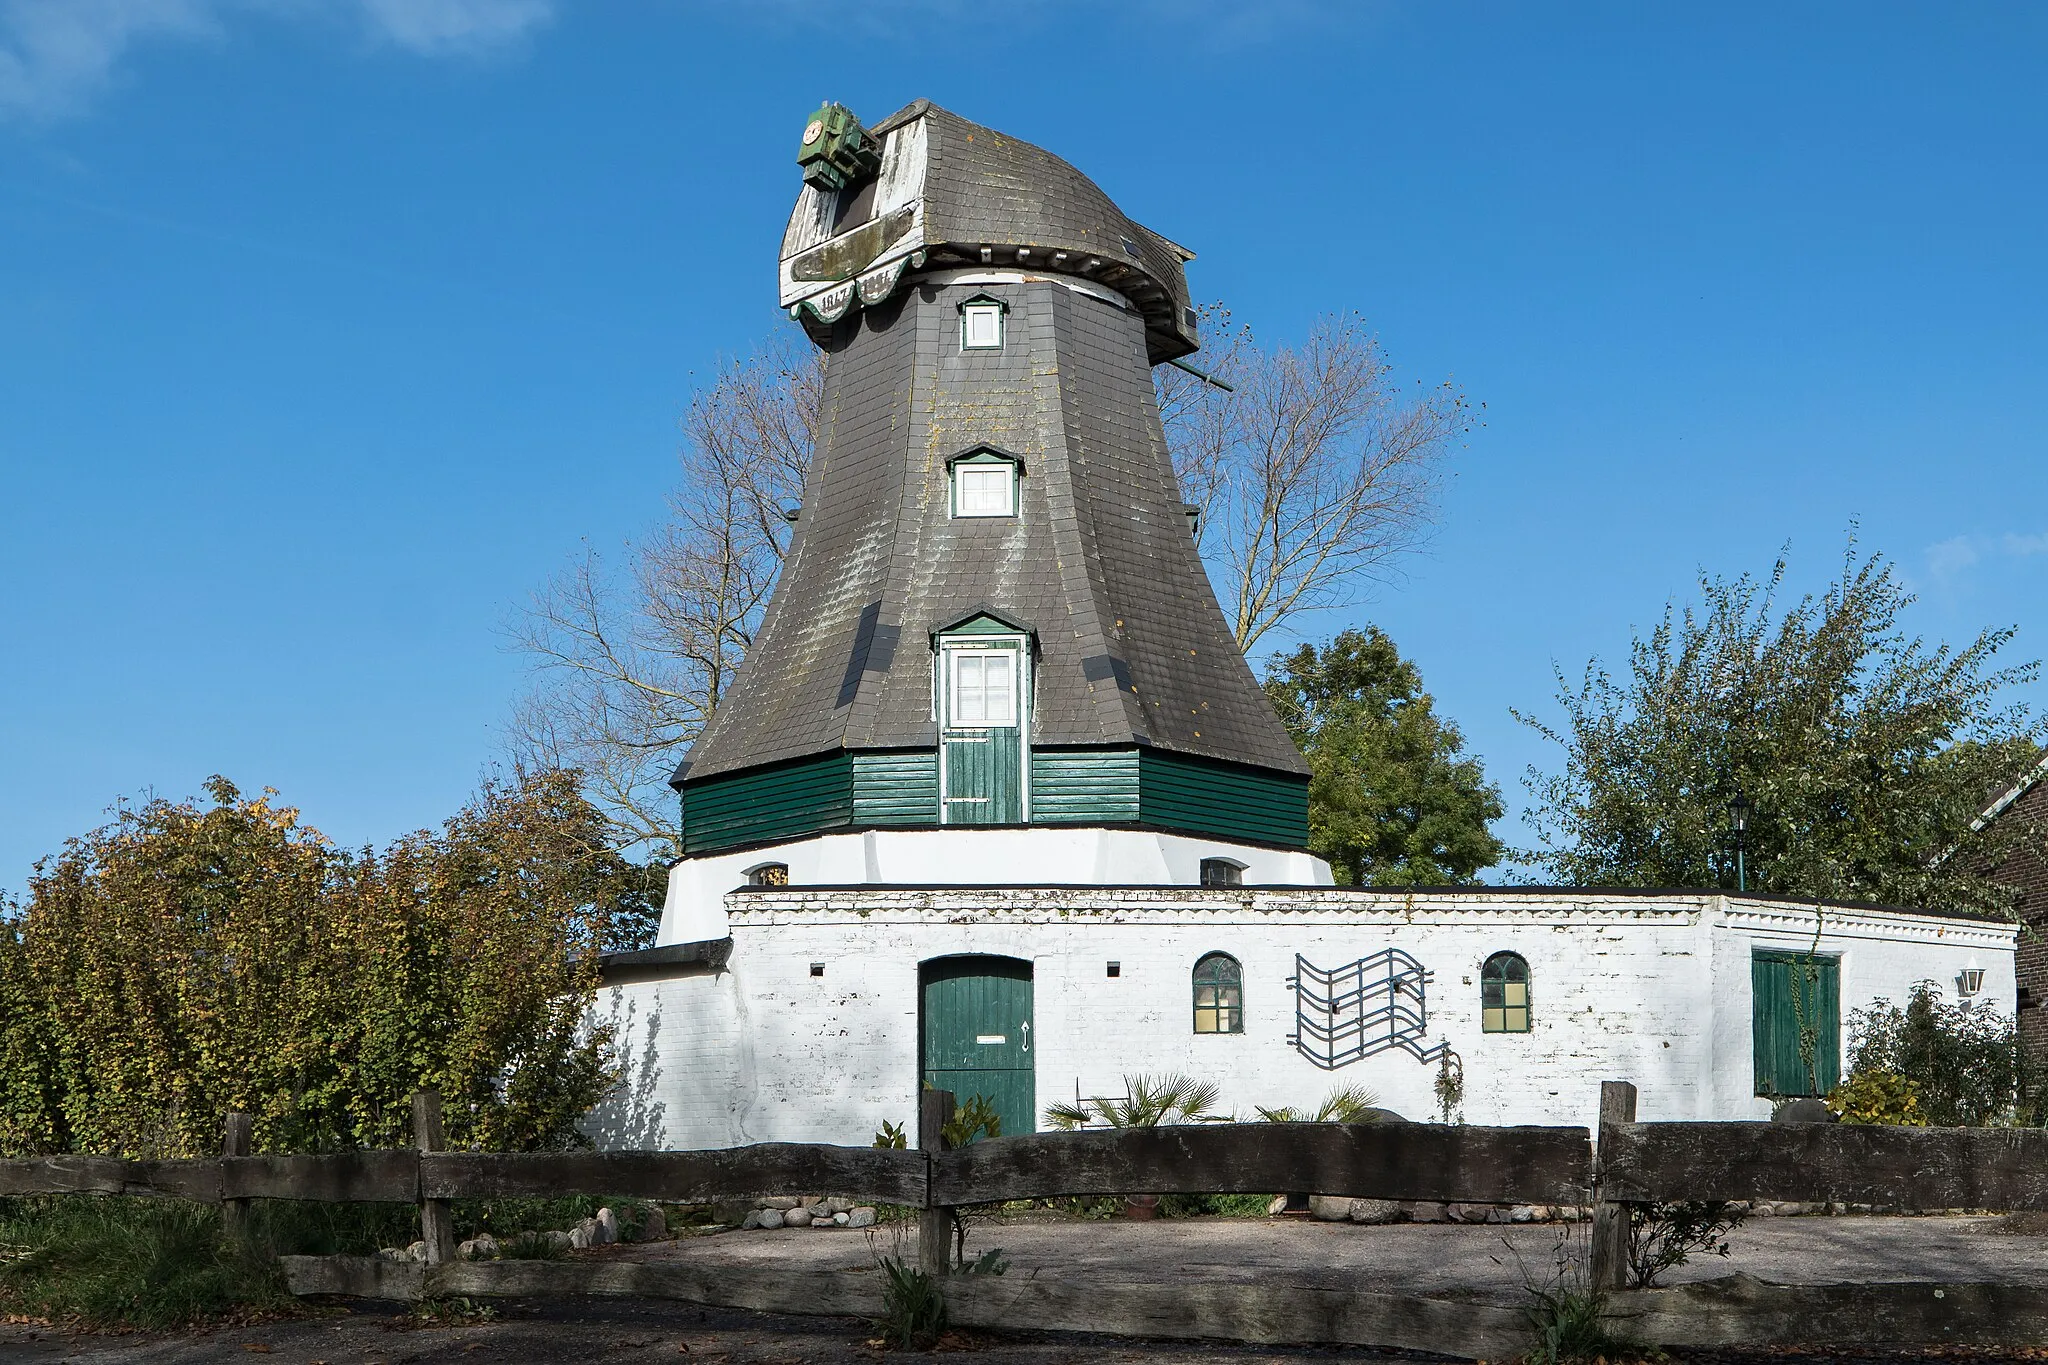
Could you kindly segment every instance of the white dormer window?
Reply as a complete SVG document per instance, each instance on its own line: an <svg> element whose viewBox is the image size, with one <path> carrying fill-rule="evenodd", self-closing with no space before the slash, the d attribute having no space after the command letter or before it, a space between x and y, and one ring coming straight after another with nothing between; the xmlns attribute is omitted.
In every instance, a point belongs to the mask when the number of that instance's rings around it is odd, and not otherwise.
<svg viewBox="0 0 2048 1365"><path fill-rule="evenodd" d="M1004 317L1008 306L1001 301L983 293L969 299L960 304L961 326L961 345L963 350L1002 350L1004 343Z"/></svg>
<svg viewBox="0 0 2048 1365"><path fill-rule="evenodd" d="M991 453L981 453L956 460L952 466L953 515L957 517L1011 517L1017 515L1017 490L1019 469L1015 460Z"/></svg>

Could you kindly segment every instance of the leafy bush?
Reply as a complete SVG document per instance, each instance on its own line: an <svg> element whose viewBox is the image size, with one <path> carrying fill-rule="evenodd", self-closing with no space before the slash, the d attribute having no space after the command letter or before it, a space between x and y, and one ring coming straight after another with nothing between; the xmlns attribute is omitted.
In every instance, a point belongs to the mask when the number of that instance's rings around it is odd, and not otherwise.
<svg viewBox="0 0 2048 1365"><path fill-rule="evenodd" d="M2028 1097L2031 1065L2012 1021L1988 1008L1947 1003L1935 981L1916 983L1903 1010L1882 998L1851 1015L1851 1081L1877 1072L1905 1081L1915 1088L1917 1110L1931 1126L1975 1126L2010 1120Z"/></svg>
<svg viewBox="0 0 2048 1365"><path fill-rule="evenodd" d="M1290 1106L1272 1109L1261 1106L1253 1106L1260 1118L1268 1122L1332 1122L1350 1124L1377 1122L1381 1116L1378 1109L1379 1099L1375 1094L1356 1084L1336 1088L1313 1113Z"/></svg>
<svg viewBox="0 0 2048 1365"><path fill-rule="evenodd" d="M956 1101L951 1115L942 1127L942 1140L947 1148L954 1149L965 1147L981 1137L995 1138L1001 1136L1001 1119L988 1097L977 1094L962 1103Z"/></svg>
<svg viewBox="0 0 2048 1365"><path fill-rule="evenodd" d="M1741 1224L1746 1215L1721 1201L1693 1201L1673 1203L1628 1204L1628 1268L1634 1288L1652 1288L1663 1271L1688 1262L1693 1253L1727 1257L1731 1251L1725 1235Z"/></svg>
<svg viewBox="0 0 2048 1365"><path fill-rule="evenodd" d="M529 1230L499 1242L499 1255L501 1259L516 1260L557 1260L566 1258L568 1248L545 1231Z"/></svg>
<svg viewBox="0 0 2048 1365"><path fill-rule="evenodd" d="M1826 1097L1827 1106L1844 1123L1870 1125L1926 1126L1926 1118L1920 1104L1920 1089L1916 1082L1889 1072L1874 1069L1855 1074L1836 1086Z"/></svg>
<svg viewBox="0 0 2048 1365"><path fill-rule="evenodd" d="M1157 1209L1158 1216L1164 1218L1202 1216L1239 1217L1244 1218L1265 1216L1272 1199L1270 1194L1169 1194L1161 1196Z"/></svg>
<svg viewBox="0 0 2048 1365"><path fill-rule="evenodd" d="M164 1200L68 1196L0 1201L0 1308L15 1313L96 1327L168 1328L196 1323L236 1311L285 1309L294 1304L270 1248L224 1236L219 1206Z"/></svg>
<svg viewBox="0 0 2048 1365"><path fill-rule="evenodd" d="M906 1130L901 1125L885 1120L881 1127L874 1136L872 1147L879 1149L905 1150L908 1146Z"/></svg>
<svg viewBox="0 0 2048 1365"><path fill-rule="evenodd" d="M1054 1104L1045 1110L1045 1121L1054 1128L1072 1130L1098 1123L1114 1128L1147 1127L1177 1124L1227 1121L1227 1116L1212 1113L1220 1089L1212 1082L1199 1082L1178 1073L1161 1077L1125 1076L1126 1097L1100 1097L1073 1104Z"/></svg>
<svg viewBox="0 0 2048 1365"><path fill-rule="evenodd" d="M879 1257L878 1262L884 1273L884 1316L874 1324L889 1343L901 1349L926 1350L936 1343L947 1327L947 1309L939 1283L936 1278L893 1257Z"/></svg>
<svg viewBox="0 0 2048 1365"><path fill-rule="evenodd" d="M438 831L411 834L381 852L340 850L268 794L248 799L221 777L207 783L211 806L155 800L117 810L114 820L37 865L22 913L0 923L0 1156L75 1151L170 1157L217 1153L226 1111L251 1112L257 1151L311 1151L403 1145L409 1138L410 1094L424 1085L442 1090L450 1143L504 1150L573 1145L577 1120L613 1082L609 1031L584 1027L611 908L645 893L645 872L604 851L607 827L568 773L542 773L486 788Z"/></svg>

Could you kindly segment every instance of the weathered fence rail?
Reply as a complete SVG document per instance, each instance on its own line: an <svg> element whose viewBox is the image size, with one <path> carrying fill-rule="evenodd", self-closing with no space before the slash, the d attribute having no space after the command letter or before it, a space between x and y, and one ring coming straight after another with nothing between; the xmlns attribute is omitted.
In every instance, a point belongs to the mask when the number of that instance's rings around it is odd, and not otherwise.
<svg viewBox="0 0 2048 1365"><path fill-rule="evenodd" d="M930 1202L946 1207L1025 1199L1130 1193L1267 1193L1290 1190L1401 1200L1525 1203L1585 1203L1590 1195L1592 1155L1587 1129L1562 1127L1472 1127L1401 1123L1366 1124L1293 1123L1210 1125L1055 1133L992 1139L936 1155L931 1164Z"/></svg>
<svg viewBox="0 0 2048 1365"><path fill-rule="evenodd" d="M1602 1131L1603 1197L1624 1201L1762 1199L1892 1205L1915 1208L2048 1209L2048 1131L2033 1129L1910 1128L1835 1124L1638 1123Z"/></svg>
<svg viewBox="0 0 2048 1365"><path fill-rule="evenodd" d="M927 1160L923 1152L810 1144L775 1143L720 1150L674 1152L638 1151L516 1154L446 1153L420 1156L418 1165L421 1196L448 1199L479 1197L550 1197L565 1193L605 1194L682 1203L704 1203L806 1191L827 1191L881 1202L921 1206L927 1201Z"/></svg>
<svg viewBox="0 0 2048 1365"><path fill-rule="evenodd" d="M572 1292L661 1295L783 1311L869 1312L876 1285L761 1267L454 1261L448 1201L476 1197L607 1195L692 1204L800 1193L829 1193L922 1209L919 1250L928 1268L942 1271L953 1209L1020 1199L1134 1193L1300 1192L1415 1201L1592 1205L1592 1284L1612 1292L1623 1285L1630 1206L1684 1200L1769 1199L1922 1208L2048 1209L2048 1134L2038 1130L1918 1129L1822 1124L1635 1122L1634 1086L1603 1085L1599 1134L1573 1127L1484 1127L1402 1123L1210 1125L1026 1135L947 1150L940 1133L953 1097L931 1091L920 1108L920 1150L777 1143L719 1150L509 1154L441 1151L438 1098L424 1091L414 1106L419 1148L322 1155L248 1156L246 1120L231 1115L221 1157L185 1161L72 1156L0 1161L0 1195L73 1193L155 1196L222 1202L233 1212L258 1199L414 1203L421 1208L428 1264L349 1258L285 1258L299 1291L365 1294ZM1496 1356L1517 1329L1513 1309L1263 1283L1208 1286L1191 1300L1181 1285L968 1282L948 1290L960 1323L1410 1346ZM1820 1309L1841 1340L2005 1341L2048 1323L2048 1291L1998 1286L1772 1286L1740 1278L1677 1289L1612 1293L1613 1305L1665 1345L1811 1340Z"/></svg>

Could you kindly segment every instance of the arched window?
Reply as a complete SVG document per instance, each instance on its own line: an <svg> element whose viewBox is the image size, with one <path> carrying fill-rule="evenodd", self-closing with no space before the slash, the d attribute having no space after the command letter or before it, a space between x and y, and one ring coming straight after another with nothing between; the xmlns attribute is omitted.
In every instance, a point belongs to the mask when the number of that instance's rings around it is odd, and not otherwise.
<svg viewBox="0 0 2048 1365"><path fill-rule="evenodd" d="M763 863L747 871L747 885L758 887L786 887L789 883L789 868L785 863Z"/></svg>
<svg viewBox="0 0 2048 1365"><path fill-rule="evenodd" d="M1481 976L1482 1008L1482 1028L1484 1032L1526 1033L1530 1031L1530 976L1528 964L1524 958L1512 952L1501 952L1490 956L1483 965Z"/></svg>
<svg viewBox="0 0 2048 1365"><path fill-rule="evenodd" d="M1242 1033L1242 968L1236 959L1224 953L1211 953L1202 957L1195 966L1193 976L1194 1033Z"/></svg>
<svg viewBox="0 0 2048 1365"><path fill-rule="evenodd" d="M1206 858L1201 860L1200 869L1201 885L1206 887L1239 886L1243 883L1244 865L1228 858Z"/></svg>

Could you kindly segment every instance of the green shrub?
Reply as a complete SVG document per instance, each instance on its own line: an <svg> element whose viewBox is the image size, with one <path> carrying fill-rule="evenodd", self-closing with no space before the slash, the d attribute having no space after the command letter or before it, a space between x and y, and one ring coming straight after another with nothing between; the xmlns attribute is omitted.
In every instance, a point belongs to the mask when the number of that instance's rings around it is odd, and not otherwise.
<svg viewBox="0 0 2048 1365"><path fill-rule="evenodd" d="M517 1260L558 1260L566 1258L567 1248L545 1231L530 1230L501 1241L499 1245L500 1259Z"/></svg>
<svg viewBox="0 0 2048 1365"><path fill-rule="evenodd" d="M947 1310L940 1284L936 1278L893 1257L880 1257L877 1261L884 1273L884 1316L874 1324L889 1344L900 1349L928 1350L947 1328Z"/></svg>
<svg viewBox="0 0 2048 1365"><path fill-rule="evenodd" d="M641 893L644 872L604 851L605 822L567 773L540 773L486 788L438 830L416 832L382 850L344 851L267 793L251 799L220 777L208 781L209 802L152 800L118 808L114 820L37 865L19 914L0 914L0 1156L79 1151L153 1158L217 1155L226 1112L252 1114L255 1151L299 1152L401 1146L410 1141L410 1095L423 1085L443 1092L449 1143L500 1151L575 1145L577 1121L615 1080L610 1029L585 1027L597 983L597 955L617 905Z"/></svg>
<svg viewBox="0 0 2048 1365"><path fill-rule="evenodd" d="M1148 1127L1177 1124L1227 1121L1227 1117L1213 1112L1220 1091L1213 1082L1199 1082L1180 1073L1155 1078L1142 1075L1124 1076L1127 1095L1121 1098L1095 1098L1075 1104L1060 1103L1047 1107L1044 1118L1051 1127L1064 1130L1080 1129L1097 1123L1115 1128Z"/></svg>
<svg viewBox="0 0 2048 1365"><path fill-rule="evenodd" d="M1827 1106L1843 1123L1867 1125L1926 1126L1927 1121L1920 1103L1920 1088L1916 1082L1889 1072L1869 1070L1851 1076L1826 1095Z"/></svg>
<svg viewBox="0 0 2048 1365"><path fill-rule="evenodd" d="M245 1226L251 1245L270 1255L373 1255L382 1247L408 1245L420 1237L418 1209L411 1205L376 1203L335 1203L253 1200Z"/></svg>
<svg viewBox="0 0 2048 1365"><path fill-rule="evenodd" d="M225 1237L219 1207L167 1199L67 1197L0 1200L0 1242L9 1252L0 1263L0 1306L11 1312L98 1328L127 1327L159 1329L198 1323L230 1313L288 1310L295 1305L273 1255L255 1241Z"/></svg>
<svg viewBox="0 0 2048 1365"><path fill-rule="evenodd" d="M1903 1009L1882 998L1851 1015L1851 1081L1876 1072L1908 1082L1914 1089L1917 1109L1925 1124L1935 1126L1976 1126L2012 1120L2029 1098L2033 1070L2012 1020L1990 1009L1947 1003L1935 981L1917 982Z"/></svg>
<svg viewBox="0 0 2048 1365"><path fill-rule="evenodd" d="M1330 1122L1350 1124L1377 1122L1380 1118L1378 1096L1361 1086L1349 1085L1334 1089L1314 1112L1290 1106L1273 1109L1254 1106L1261 1120L1269 1122Z"/></svg>

